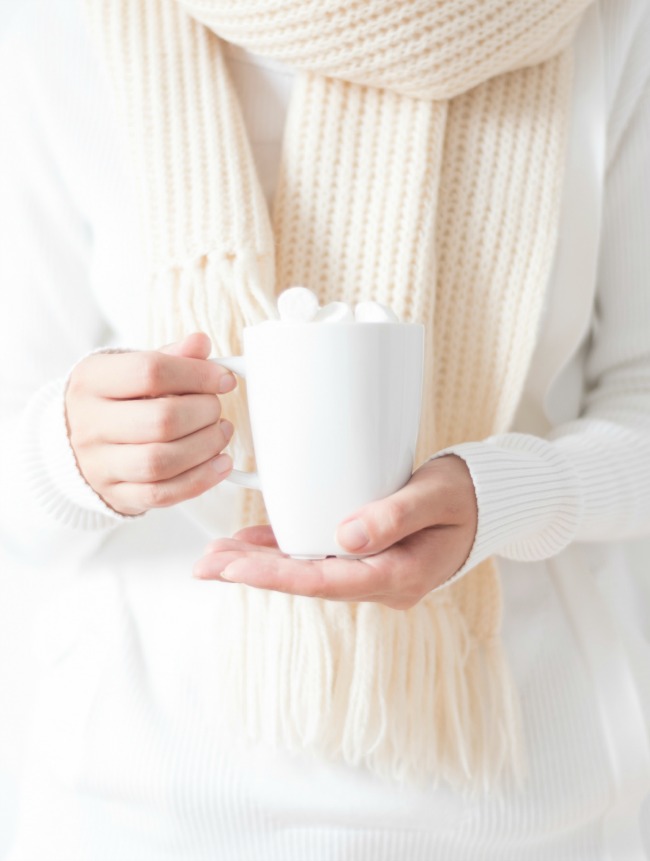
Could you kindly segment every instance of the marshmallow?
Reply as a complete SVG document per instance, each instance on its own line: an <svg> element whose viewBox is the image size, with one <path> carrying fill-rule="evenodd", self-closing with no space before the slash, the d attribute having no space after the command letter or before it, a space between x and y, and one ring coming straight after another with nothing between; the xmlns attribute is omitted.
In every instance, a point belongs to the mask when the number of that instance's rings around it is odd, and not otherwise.
<svg viewBox="0 0 650 861"><path fill-rule="evenodd" d="M295 286L284 290L278 297L277 304L279 315L282 322L292 323L293 322L299 323L310 322L315 316L319 307L318 299L314 293L305 287Z"/></svg>
<svg viewBox="0 0 650 861"><path fill-rule="evenodd" d="M280 321L287 324L296 323L318 322L329 323L380 322L399 322L398 318L388 306L376 301L364 301L357 303L353 312L351 307L348 303L340 301L331 302L319 309L318 298L314 292L302 286L295 286L286 289L278 296L277 305Z"/></svg>
<svg viewBox="0 0 650 861"><path fill-rule="evenodd" d="M339 301L334 301L319 309L314 318L314 322L339 322L352 323L356 320L348 303Z"/></svg>
<svg viewBox="0 0 650 861"><path fill-rule="evenodd" d="M357 322L399 322L398 318L394 312L389 307L378 302L369 300L356 303L354 315Z"/></svg>

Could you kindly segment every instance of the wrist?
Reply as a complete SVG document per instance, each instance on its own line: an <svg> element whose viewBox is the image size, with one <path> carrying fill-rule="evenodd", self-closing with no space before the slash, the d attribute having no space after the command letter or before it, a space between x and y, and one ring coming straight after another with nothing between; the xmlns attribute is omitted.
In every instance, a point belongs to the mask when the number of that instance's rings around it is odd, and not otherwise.
<svg viewBox="0 0 650 861"><path fill-rule="evenodd" d="M131 519L142 513L132 514L122 513L111 507L87 479L81 466L79 460L70 421L70 382L76 370L82 362L90 356L98 354L112 354L133 351L126 348L103 347L94 349L80 358L69 371L64 381L60 404L65 436L60 430L52 438L58 449L57 484L63 494L79 508L110 519L114 523Z"/></svg>

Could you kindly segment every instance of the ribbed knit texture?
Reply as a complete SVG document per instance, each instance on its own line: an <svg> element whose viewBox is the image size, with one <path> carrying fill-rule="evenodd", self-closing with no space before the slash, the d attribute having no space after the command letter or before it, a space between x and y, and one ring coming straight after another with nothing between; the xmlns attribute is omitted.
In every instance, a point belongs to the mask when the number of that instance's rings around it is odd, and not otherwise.
<svg viewBox="0 0 650 861"><path fill-rule="evenodd" d="M509 429L531 357L556 238L572 65L570 40L588 0L507 4L466 2L452 11L442 2L347 4L332 2L185 2L208 30L173 2L88 2L109 66L138 165L151 272L152 346L201 327L211 335L217 354L239 353L241 328L274 315L274 293L299 282L316 290L321 300L374 298L387 302L404 321L423 321L427 327L425 398L416 467L435 449ZM318 751L400 778L444 778L456 784L487 785L518 758L517 708L498 637L502 602L494 568L489 562L404 614L373 604L334 604L239 588L239 642L222 656L224 710L253 737ZM239 110L216 34L300 68L289 113L272 230ZM244 451L250 451L242 388L227 403ZM241 525L266 519L260 496L242 491Z"/></svg>

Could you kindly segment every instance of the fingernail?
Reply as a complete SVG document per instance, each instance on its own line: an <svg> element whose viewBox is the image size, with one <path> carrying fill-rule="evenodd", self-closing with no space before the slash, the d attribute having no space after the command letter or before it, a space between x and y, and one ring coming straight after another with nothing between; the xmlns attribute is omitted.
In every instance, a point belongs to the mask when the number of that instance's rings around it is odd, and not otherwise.
<svg viewBox="0 0 650 861"><path fill-rule="evenodd" d="M233 571L231 566L226 566L219 576L224 579L231 582L242 582L243 577L239 576L238 571Z"/></svg>
<svg viewBox="0 0 650 861"><path fill-rule="evenodd" d="M359 550L368 543L369 537L361 520L353 520L339 526L336 537L340 544L351 550Z"/></svg>
<svg viewBox="0 0 650 861"><path fill-rule="evenodd" d="M234 428L232 422L226 419L220 420L220 425L224 438L228 440L232 437L233 432Z"/></svg>
<svg viewBox="0 0 650 861"><path fill-rule="evenodd" d="M231 391L235 387L236 383L235 376L231 373L226 373L220 378L218 392L221 393L225 393Z"/></svg>
<svg viewBox="0 0 650 861"><path fill-rule="evenodd" d="M220 474L228 472L232 467L232 460L230 456L222 453L213 460L213 465L217 473Z"/></svg>

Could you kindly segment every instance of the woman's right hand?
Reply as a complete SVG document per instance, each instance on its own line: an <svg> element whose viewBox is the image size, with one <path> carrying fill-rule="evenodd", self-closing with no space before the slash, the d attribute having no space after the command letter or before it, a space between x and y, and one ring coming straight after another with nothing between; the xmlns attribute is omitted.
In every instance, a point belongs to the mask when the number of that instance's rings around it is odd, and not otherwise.
<svg viewBox="0 0 650 861"><path fill-rule="evenodd" d="M222 481L232 468L230 455L220 453L230 440L233 430L231 423L220 419L221 407L217 394L231 391L237 385L234 376L224 368L206 360L212 347L206 334L198 333L186 337L183 341L157 351L104 354L94 354L81 361L72 371L66 393L66 409L69 437L81 472L88 483L103 500L118 513L134 516L152 508L166 507L197 496Z"/></svg>

